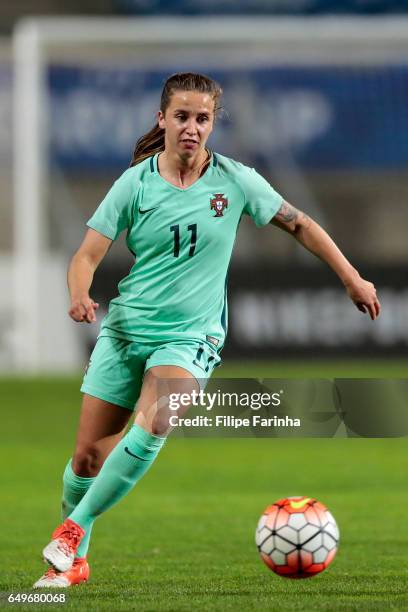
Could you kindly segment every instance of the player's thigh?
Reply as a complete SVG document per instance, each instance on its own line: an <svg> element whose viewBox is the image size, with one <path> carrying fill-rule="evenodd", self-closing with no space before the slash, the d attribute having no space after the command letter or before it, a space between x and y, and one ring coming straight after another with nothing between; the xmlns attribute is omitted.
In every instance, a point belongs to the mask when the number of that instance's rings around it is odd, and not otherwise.
<svg viewBox="0 0 408 612"><path fill-rule="evenodd" d="M72 462L72 466L75 473L81 476L94 476L98 473L106 458L122 437L132 414L130 410L84 393L80 416L74 455Z"/></svg>
<svg viewBox="0 0 408 612"><path fill-rule="evenodd" d="M141 388L144 366L144 361L131 343L122 339L102 336L98 339L91 356L81 389L84 395L73 462L73 468L76 473L83 476L93 476L98 472L107 456L120 439L132 413Z"/></svg>
<svg viewBox="0 0 408 612"><path fill-rule="evenodd" d="M172 414L182 415L187 411L190 404L189 399L193 391L198 393L200 389L199 383L193 374L184 368L172 365L152 366L146 371L140 396L137 405L135 423L154 434L162 436L167 434L170 430L169 419ZM183 397L183 405L176 411L170 410L170 401L171 397Z"/></svg>
<svg viewBox="0 0 408 612"><path fill-rule="evenodd" d="M103 447L105 443L109 444L109 439L120 434L126 426L132 413L130 410L103 400L99 398L84 394L82 404L77 435L77 440L81 443L98 443Z"/></svg>
<svg viewBox="0 0 408 612"><path fill-rule="evenodd" d="M183 378L194 378L199 386L199 389L204 389L215 367L220 365L221 359L218 353L207 343L201 341L191 340L180 341L170 341L158 347L147 359L145 367L146 371L158 367L179 368L179 374L174 369L174 381L176 385L178 380L182 381L183 377L181 370L187 371ZM168 381L168 385L170 388L172 379L171 370L161 370L160 378Z"/></svg>
<svg viewBox="0 0 408 612"><path fill-rule="evenodd" d="M113 337L103 336L98 338L97 342L91 356L81 387L82 392L110 403L133 411L140 392L146 361L145 351L136 343Z"/></svg>

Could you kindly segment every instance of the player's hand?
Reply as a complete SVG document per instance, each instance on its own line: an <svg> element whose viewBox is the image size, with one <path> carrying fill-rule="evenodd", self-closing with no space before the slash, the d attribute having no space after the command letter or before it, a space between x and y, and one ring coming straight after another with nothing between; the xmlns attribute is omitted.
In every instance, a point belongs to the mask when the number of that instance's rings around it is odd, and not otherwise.
<svg viewBox="0 0 408 612"><path fill-rule="evenodd" d="M94 302L89 296L85 296L81 298L72 298L71 306L68 312L70 317L77 322L85 322L89 323L96 322L96 316L95 311L99 308L99 304Z"/></svg>
<svg viewBox="0 0 408 612"><path fill-rule="evenodd" d="M372 320L375 320L379 315L381 310L381 306L377 296L375 286L370 282L359 277L351 281L345 285L348 295L361 312L369 314Z"/></svg>

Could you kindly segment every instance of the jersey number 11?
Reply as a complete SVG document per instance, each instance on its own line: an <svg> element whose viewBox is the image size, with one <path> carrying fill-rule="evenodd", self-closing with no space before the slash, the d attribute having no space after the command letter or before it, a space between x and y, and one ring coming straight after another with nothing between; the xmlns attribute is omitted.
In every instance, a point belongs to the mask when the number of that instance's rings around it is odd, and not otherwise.
<svg viewBox="0 0 408 612"><path fill-rule="evenodd" d="M180 251L180 228L179 224L170 226L170 231L174 232L174 248L173 253L174 257L179 257ZM197 224L192 224L187 226L187 228L191 233L190 245L189 250L188 256L192 257L194 254L197 241Z"/></svg>

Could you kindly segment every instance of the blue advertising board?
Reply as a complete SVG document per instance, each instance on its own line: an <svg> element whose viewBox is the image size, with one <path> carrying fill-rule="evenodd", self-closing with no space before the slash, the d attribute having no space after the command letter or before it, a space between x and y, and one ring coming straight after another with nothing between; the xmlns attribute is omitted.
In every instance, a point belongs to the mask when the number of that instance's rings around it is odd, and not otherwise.
<svg viewBox="0 0 408 612"><path fill-rule="evenodd" d="M406 110L408 95L408 65L381 66L358 67L326 66L279 66L258 68L209 70L209 74L221 83L225 92L224 106L227 112L218 122L210 143L213 149L229 156L236 156L244 162L263 166L278 161L311 170L378 169L396 169L408 166L408 114ZM75 169L127 167L136 140L153 126L163 83L170 71L145 71L132 68L89 68L52 66L49 71L51 126L51 154L54 161L62 166Z"/></svg>
<svg viewBox="0 0 408 612"><path fill-rule="evenodd" d="M115 0L115 5L118 12L134 14L172 14L187 15L210 14L278 14L290 15L297 14L303 15L314 14L346 13L369 14L397 12L406 12L408 8L408 0L289 0L238 0L129 0Z"/></svg>

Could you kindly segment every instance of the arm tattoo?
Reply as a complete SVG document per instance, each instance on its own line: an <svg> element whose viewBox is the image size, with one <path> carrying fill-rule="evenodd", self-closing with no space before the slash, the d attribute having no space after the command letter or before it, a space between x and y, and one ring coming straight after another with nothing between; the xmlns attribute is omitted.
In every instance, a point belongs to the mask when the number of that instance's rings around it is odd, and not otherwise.
<svg viewBox="0 0 408 612"><path fill-rule="evenodd" d="M296 222L299 215L299 211L293 206L284 200L279 210L275 215L276 219L287 223L292 221Z"/></svg>
<svg viewBox="0 0 408 612"><path fill-rule="evenodd" d="M310 218L304 213L285 201L284 200L279 210L273 218L271 223L292 234L294 234L302 227L309 227L310 223Z"/></svg>

